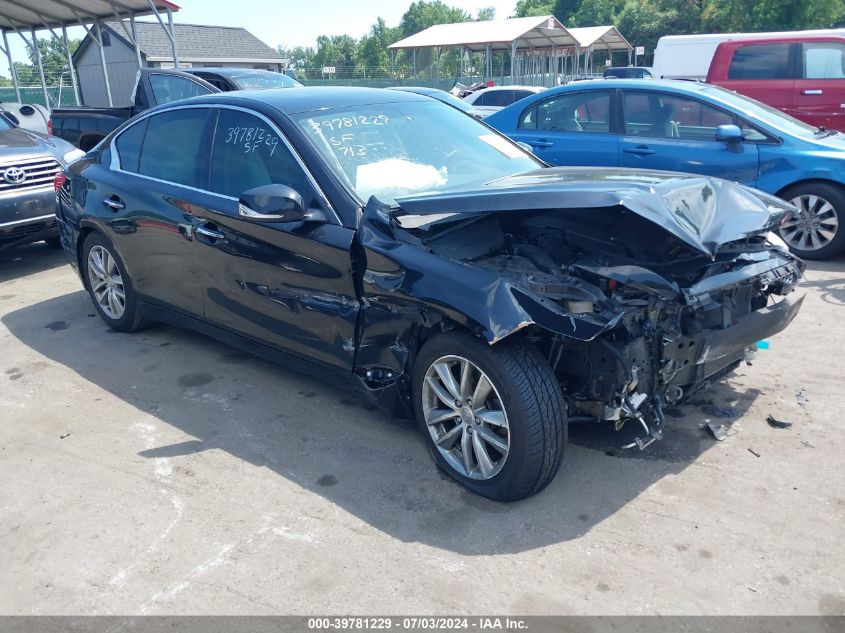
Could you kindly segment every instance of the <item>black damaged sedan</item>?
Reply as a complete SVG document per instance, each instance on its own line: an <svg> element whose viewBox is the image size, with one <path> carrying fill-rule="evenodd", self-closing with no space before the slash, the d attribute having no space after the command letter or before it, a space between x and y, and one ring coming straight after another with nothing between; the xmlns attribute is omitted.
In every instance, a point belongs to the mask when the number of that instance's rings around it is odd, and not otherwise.
<svg viewBox="0 0 845 633"><path fill-rule="evenodd" d="M432 99L410 93L365 89L307 88L204 96L158 108L128 122L71 168L58 192L60 237L100 316L113 329L131 332L154 320L191 328L246 350L324 377L355 385L392 413L413 415L437 464L466 487L489 498L512 501L538 492L555 476L564 455L568 418L587 418L619 428L630 423L642 430L632 446L641 448L661 436L663 406L674 404L748 360L758 341L787 327L803 301L795 291L804 267L772 232L789 206L771 196L717 179L618 169L551 169L482 123Z"/></svg>

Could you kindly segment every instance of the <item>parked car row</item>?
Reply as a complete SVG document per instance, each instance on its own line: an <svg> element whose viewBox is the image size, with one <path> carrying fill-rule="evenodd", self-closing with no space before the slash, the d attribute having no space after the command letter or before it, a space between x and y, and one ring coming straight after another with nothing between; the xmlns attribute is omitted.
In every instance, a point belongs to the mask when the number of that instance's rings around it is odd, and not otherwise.
<svg viewBox="0 0 845 633"><path fill-rule="evenodd" d="M191 328L259 355L352 386L390 412L414 416L434 460L450 476L477 493L499 500L519 499L542 490L555 476L565 455L568 420L580 419L640 430L626 448L643 448L662 436L664 406L679 402L751 358L758 341L784 329L800 310L803 263L772 233L794 211L790 205L761 191L713 177L617 167L552 167L486 124L438 100L403 90L307 88L213 93L148 109L121 125L55 180L61 242L103 322L128 333L154 320ZM624 107L624 85L608 83L605 104L561 108L548 101L569 95L553 89L517 102L494 117L509 121L515 113L541 153L538 135L569 127L568 133L612 137ZM637 145L658 125L645 106L632 123ZM659 123L675 139L672 116ZM743 153L752 146L731 140Z"/></svg>
<svg viewBox="0 0 845 633"><path fill-rule="evenodd" d="M768 106L728 90L701 83L654 80L607 80L566 85L550 89L522 100L485 119L488 124L516 140L531 145L538 157L553 165L614 166L686 172L729 179L774 194L791 202L797 208L779 227L780 234L794 252L805 259L825 259L845 250L845 229L841 228L845 214L845 138L836 132L810 126Z"/></svg>

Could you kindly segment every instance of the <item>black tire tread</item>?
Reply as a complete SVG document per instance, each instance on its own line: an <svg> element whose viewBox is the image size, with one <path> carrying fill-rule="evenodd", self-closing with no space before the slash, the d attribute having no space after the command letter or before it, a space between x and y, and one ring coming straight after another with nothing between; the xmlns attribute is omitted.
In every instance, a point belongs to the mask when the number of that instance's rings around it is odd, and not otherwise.
<svg viewBox="0 0 845 633"><path fill-rule="evenodd" d="M429 448L438 463L448 474L479 494L501 501L515 501L538 493L550 483L557 473L563 460L567 435L566 404L556 377L543 356L535 347L518 340L506 340L492 346L468 334L451 332L433 337L424 345L419 358L425 358L432 347L469 356L474 363L481 356L487 364L495 365L509 385L496 385L500 390L504 388L516 401L508 406L521 408L526 446L524 460L519 466L519 471L511 478L510 485L502 490L489 490L481 483L457 476L444 466L436 449L429 442ZM415 383L419 381L426 367L415 368ZM419 391L414 389L415 409L419 418L418 399ZM424 422L420 421L421 429L429 441Z"/></svg>
<svg viewBox="0 0 845 633"><path fill-rule="evenodd" d="M123 332L134 332L149 325L149 321L144 318L135 301L134 290L131 279L122 260L109 240L99 232L91 232L86 236L81 250L82 254L80 263L83 273L83 278L85 286L88 291L97 312L106 324L113 329ZM131 319L126 319L127 314L120 320L124 323L116 323L106 317L101 311L95 300L89 286L87 268L87 256L90 249L95 244L105 247L115 259L121 271L121 275L124 279L124 288L127 300L126 309L131 311Z"/></svg>

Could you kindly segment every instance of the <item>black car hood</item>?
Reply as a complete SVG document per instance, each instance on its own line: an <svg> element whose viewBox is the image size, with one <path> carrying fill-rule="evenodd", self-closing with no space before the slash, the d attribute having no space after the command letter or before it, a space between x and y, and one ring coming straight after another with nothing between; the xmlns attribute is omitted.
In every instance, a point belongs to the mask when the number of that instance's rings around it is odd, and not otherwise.
<svg viewBox="0 0 845 633"><path fill-rule="evenodd" d="M397 198L401 212L392 214L402 227L427 230L438 224L458 220L462 217L488 213L545 210L595 209L597 214L606 209L622 207L659 226L693 248L713 258L720 245L773 230L785 213L791 210L790 205L768 194L720 179L667 172L614 168L546 168L497 180L470 190Z"/></svg>

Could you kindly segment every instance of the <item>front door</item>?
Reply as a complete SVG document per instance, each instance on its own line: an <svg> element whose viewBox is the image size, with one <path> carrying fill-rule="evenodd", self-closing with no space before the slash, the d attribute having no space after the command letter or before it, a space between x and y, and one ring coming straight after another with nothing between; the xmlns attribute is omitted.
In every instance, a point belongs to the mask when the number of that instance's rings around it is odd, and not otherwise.
<svg viewBox="0 0 845 633"><path fill-rule="evenodd" d="M685 172L723 178L752 186L756 184L758 168L758 152L756 143L746 142L730 145L715 139L716 128L720 125L733 125L739 123L733 115L703 102L684 96L642 91L624 91L622 99L624 128L619 138L620 160L622 166L638 168Z"/></svg>
<svg viewBox="0 0 845 633"><path fill-rule="evenodd" d="M618 162L616 137L610 133L611 107L611 92L604 90L591 90L578 92L565 92L536 103L522 113L518 120L516 133L512 135L513 139L530 145L537 156L548 163L558 166L583 165L596 166L617 166Z"/></svg>
<svg viewBox="0 0 845 633"><path fill-rule="evenodd" d="M354 333L359 307L352 275L351 250L354 231L341 225L276 126L262 116L239 109L221 107L217 112L210 162L209 201L206 210L194 213L196 224L197 268L201 277L207 320L298 356L318 360L324 364L351 371L354 358ZM330 219L328 223L317 224L312 222L264 223L242 218L239 214L238 196L244 191L267 184L284 184L298 190L307 206L321 208Z"/></svg>

